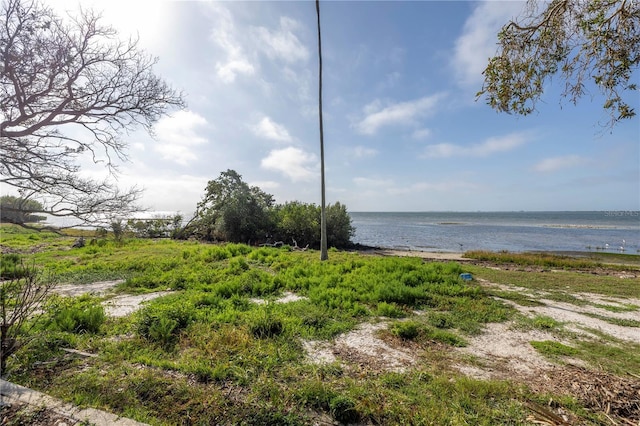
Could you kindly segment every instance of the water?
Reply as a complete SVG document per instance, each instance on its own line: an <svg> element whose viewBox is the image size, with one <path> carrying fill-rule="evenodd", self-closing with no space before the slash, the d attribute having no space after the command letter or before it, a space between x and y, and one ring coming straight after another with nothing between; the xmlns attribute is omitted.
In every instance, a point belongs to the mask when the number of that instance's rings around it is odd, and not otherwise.
<svg viewBox="0 0 640 426"><path fill-rule="evenodd" d="M514 252L533 251L601 251L640 254L640 211L588 212L455 212L393 213L351 212L352 222L357 230L353 242L371 246L409 250L455 252L471 250L488 250L495 251L506 250Z"/></svg>

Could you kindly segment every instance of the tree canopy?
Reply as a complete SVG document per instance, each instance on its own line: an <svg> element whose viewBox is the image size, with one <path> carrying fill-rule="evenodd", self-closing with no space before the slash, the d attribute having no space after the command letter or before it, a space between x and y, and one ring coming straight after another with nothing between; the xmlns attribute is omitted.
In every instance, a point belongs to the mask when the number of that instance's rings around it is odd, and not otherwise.
<svg viewBox="0 0 640 426"><path fill-rule="evenodd" d="M119 190L112 177L116 170L116 160L126 160L127 143L121 137L140 125L150 132L154 123L172 107L183 107L183 99L151 70L157 60L139 49L136 40L121 41L114 29L101 23L100 16L89 10L81 10L78 15L63 19L37 0L4 0L0 12L0 182L11 186L25 199L40 199L44 206L42 212L56 216L71 216L83 223L94 223L113 213L124 215L138 208L135 204L140 195L139 189ZM79 176L81 158L104 164L108 172L104 181Z"/></svg>
<svg viewBox="0 0 640 426"><path fill-rule="evenodd" d="M609 125L636 116L636 111L623 96L638 97L638 88L633 77L640 61L640 3L635 0L555 0L548 2L529 0L527 4L527 12L517 20L507 23L498 34L499 46L496 55L490 59L484 73L484 85L478 96L486 95L487 103L498 111L526 115L535 111L536 103L544 92L546 83L554 76L558 75L565 85L562 97L576 104L582 96L589 94L589 85L595 84L605 98L603 107L610 117Z"/></svg>
<svg viewBox="0 0 640 426"><path fill-rule="evenodd" d="M214 180L208 181L203 198L197 206L196 216L179 232L174 233L182 238L193 236L199 239L245 243L274 243L279 241L285 244L296 244L301 247L321 248L321 206L294 201L283 204L275 204L273 196L265 192L258 187L249 185L243 181L242 176L233 170L227 170ZM346 206L338 202L326 206L327 230L327 243L334 247L341 248L350 246L354 231Z"/></svg>
<svg viewBox="0 0 640 426"><path fill-rule="evenodd" d="M247 243L249 240L264 236L268 231L269 225L268 209L272 207L274 203L273 196L264 192L259 188L250 186L242 180L242 176L233 170L226 170L216 179L208 182L203 199L197 206L197 214L198 218L195 223L196 235L207 240L220 240Z"/></svg>

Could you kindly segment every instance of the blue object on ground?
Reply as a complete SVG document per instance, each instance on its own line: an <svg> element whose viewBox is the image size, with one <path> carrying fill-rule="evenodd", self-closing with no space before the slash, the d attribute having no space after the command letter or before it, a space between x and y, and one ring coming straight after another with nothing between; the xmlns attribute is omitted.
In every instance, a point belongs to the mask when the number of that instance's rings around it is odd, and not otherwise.
<svg viewBox="0 0 640 426"><path fill-rule="evenodd" d="M468 273L461 273L460 276L460 278L466 281L469 281L473 279L472 274Z"/></svg>

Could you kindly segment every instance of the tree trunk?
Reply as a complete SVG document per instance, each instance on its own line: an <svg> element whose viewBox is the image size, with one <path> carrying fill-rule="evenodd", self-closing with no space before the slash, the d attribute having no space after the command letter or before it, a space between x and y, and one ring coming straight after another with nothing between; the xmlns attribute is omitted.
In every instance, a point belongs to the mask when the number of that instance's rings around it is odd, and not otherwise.
<svg viewBox="0 0 640 426"><path fill-rule="evenodd" d="M322 104L322 60L321 37L320 15L319 0L316 0L317 23L318 33L318 47L319 69L319 118L320 140L321 181L321 248L321 260L328 260L327 241L326 215L325 206L326 202L325 195L325 179L324 156L324 140L323 127Z"/></svg>

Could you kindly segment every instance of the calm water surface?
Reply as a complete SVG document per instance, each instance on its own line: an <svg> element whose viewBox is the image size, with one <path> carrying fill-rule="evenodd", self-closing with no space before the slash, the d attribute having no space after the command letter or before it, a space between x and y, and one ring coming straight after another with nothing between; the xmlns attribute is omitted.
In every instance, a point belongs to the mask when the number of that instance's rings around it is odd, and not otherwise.
<svg viewBox="0 0 640 426"><path fill-rule="evenodd" d="M356 232L353 242L371 246L411 250L456 252L479 249L496 251L505 250L517 252L526 251L595 251L620 252L640 254L640 211L621 211L599 212L464 212L390 213L350 212Z"/></svg>

